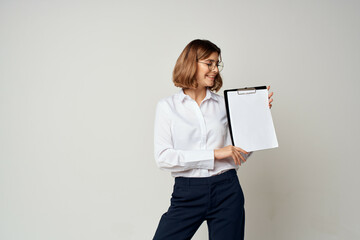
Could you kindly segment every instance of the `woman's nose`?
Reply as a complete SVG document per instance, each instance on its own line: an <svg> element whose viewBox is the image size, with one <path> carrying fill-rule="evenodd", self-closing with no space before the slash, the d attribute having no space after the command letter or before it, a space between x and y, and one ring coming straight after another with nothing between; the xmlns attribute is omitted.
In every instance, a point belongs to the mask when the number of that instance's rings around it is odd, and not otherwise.
<svg viewBox="0 0 360 240"><path fill-rule="evenodd" d="M218 67L219 66L215 65L212 70L212 72L214 72L218 73L219 71Z"/></svg>

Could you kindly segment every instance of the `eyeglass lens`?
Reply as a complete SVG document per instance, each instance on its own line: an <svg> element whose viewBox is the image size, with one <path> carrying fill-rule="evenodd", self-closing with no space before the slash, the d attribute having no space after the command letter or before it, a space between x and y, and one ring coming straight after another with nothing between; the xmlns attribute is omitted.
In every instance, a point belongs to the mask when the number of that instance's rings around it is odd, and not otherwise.
<svg viewBox="0 0 360 240"><path fill-rule="evenodd" d="M215 66L217 66L220 73L221 70L222 72L223 66L223 62L217 62L219 63L213 62L212 63L210 67L209 65L209 69L212 70L216 69L215 68Z"/></svg>

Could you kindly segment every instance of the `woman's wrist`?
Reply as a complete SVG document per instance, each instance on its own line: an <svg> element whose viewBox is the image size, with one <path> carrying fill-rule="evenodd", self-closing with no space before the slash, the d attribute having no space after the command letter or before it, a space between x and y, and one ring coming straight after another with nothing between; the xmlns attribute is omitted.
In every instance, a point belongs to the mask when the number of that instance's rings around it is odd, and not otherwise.
<svg viewBox="0 0 360 240"><path fill-rule="evenodd" d="M217 160L218 159L217 154L219 149L214 149L214 160Z"/></svg>

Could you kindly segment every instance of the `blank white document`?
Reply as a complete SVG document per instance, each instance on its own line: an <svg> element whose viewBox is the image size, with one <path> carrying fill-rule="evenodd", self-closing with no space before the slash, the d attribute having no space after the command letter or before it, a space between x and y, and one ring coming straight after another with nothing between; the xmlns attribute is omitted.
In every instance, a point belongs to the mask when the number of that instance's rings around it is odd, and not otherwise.
<svg viewBox="0 0 360 240"><path fill-rule="evenodd" d="M229 123L229 127L231 127L234 145L243 149L249 152L254 151L278 147L278 143L272 118L271 111L269 108L268 97L268 91L265 87L255 87L258 88L264 88L266 89L256 89L254 88L226 90L224 92L227 96L227 107Z"/></svg>

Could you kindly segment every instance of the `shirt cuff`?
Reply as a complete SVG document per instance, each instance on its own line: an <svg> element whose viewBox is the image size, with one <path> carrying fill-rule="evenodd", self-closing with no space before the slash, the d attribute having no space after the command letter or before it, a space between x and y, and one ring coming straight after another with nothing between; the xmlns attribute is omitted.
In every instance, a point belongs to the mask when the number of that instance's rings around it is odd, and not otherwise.
<svg viewBox="0 0 360 240"><path fill-rule="evenodd" d="M184 159L192 159L185 162L186 165L196 168L208 169L210 170L214 169L214 150L196 150L194 151L188 151L184 152Z"/></svg>

